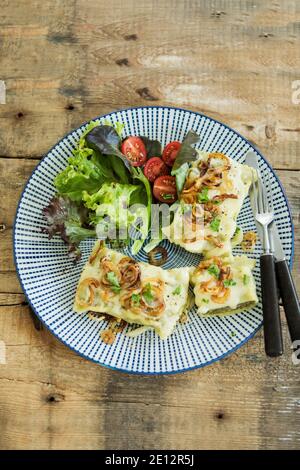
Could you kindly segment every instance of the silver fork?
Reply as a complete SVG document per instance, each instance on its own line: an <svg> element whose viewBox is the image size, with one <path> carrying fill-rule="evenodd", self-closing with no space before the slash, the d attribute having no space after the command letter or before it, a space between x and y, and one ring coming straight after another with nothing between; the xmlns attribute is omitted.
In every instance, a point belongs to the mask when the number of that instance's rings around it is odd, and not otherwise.
<svg viewBox="0 0 300 470"><path fill-rule="evenodd" d="M261 284L263 309L264 327L265 350L267 355L274 357L281 355L283 352L282 334L281 327L278 292L276 279L275 266L275 259L272 250L270 240L269 228L274 219L273 201L272 196L269 172L268 175L267 185L263 174L257 171L257 183L253 177L252 183L254 204L255 213L254 215L258 223L262 226L263 234L262 246L263 248L263 253L260 258Z"/></svg>
<svg viewBox="0 0 300 470"><path fill-rule="evenodd" d="M271 246L269 232L268 228L274 219L274 215L272 195L270 192L270 177L268 172L268 187L266 186L266 182L263 174L258 171L257 172L258 179L257 180L258 190L257 190L255 181L254 176L252 181L253 191L255 210L255 217L262 227L263 231L263 241L262 245L263 247L264 253L271 253ZM271 194L270 201L269 200L268 193Z"/></svg>

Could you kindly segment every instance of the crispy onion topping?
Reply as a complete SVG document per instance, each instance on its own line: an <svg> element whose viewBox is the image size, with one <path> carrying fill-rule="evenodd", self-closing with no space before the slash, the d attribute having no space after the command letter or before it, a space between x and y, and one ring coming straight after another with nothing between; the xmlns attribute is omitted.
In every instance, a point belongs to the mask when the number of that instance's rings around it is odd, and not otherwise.
<svg viewBox="0 0 300 470"><path fill-rule="evenodd" d="M89 263L92 265L98 256L100 252L104 246L104 244L101 240L98 244L97 248L94 251L90 256L89 259Z"/></svg>
<svg viewBox="0 0 300 470"><path fill-rule="evenodd" d="M119 261L118 266L120 272L121 278L120 284L122 288L126 289L130 289L139 287L140 283L140 277L141 273L139 264L132 259L128 257L124 257Z"/></svg>
<svg viewBox="0 0 300 470"><path fill-rule="evenodd" d="M225 303L228 298L230 294L230 290L228 287L224 287L224 284L219 290L217 293L212 295L211 298L215 303L221 304Z"/></svg>
<svg viewBox="0 0 300 470"><path fill-rule="evenodd" d="M215 195L212 199L214 201L218 202L222 202L226 199L238 199L238 196L235 194L228 194L224 193L226 194Z"/></svg>
<svg viewBox="0 0 300 470"><path fill-rule="evenodd" d="M219 238L212 235L207 235L203 238L207 241L215 246L219 248L222 248L224 246L220 239Z"/></svg>
<svg viewBox="0 0 300 470"><path fill-rule="evenodd" d="M225 155L221 153L215 152L217 153L210 153L206 162L200 161L198 165L199 175L201 175L197 178L191 176L194 175L191 173L186 182L183 190L181 194L181 198L184 202L189 203L194 203L197 199L197 194L202 187L204 186L208 188L215 188L221 185L224 171L228 171L231 167L229 158ZM213 166L213 161L217 161L218 165Z"/></svg>
<svg viewBox="0 0 300 470"><path fill-rule="evenodd" d="M164 283L162 280L155 278L145 279L143 285L141 292L141 301L143 312L147 315L156 317L160 316L163 311L165 307L164 296L163 298Z"/></svg>
<svg viewBox="0 0 300 470"><path fill-rule="evenodd" d="M204 212L203 207L199 204L194 204L191 209L185 212L183 216L184 227L183 228L183 237L182 239L184 243L192 243L202 239L203 237L203 220Z"/></svg>
<svg viewBox="0 0 300 470"><path fill-rule="evenodd" d="M202 261L198 266L197 271L202 272L208 268L213 265L217 267L219 271L212 275L212 276L209 280L201 282L199 286L200 292L206 293L211 295L211 300L216 303L223 304L227 300L230 295L230 288L226 285L225 287L224 280L232 280L232 275L230 266L226 266L222 264L222 260L218 257L215 257L210 259Z"/></svg>
<svg viewBox="0 0 300 470"><path fill-rule="evenodd" d="M163 293L164 289L164 282L157 278L148 278L143 280L143 284L140 288L130 292L123 294L120 300L123 307L137 314L142 314L147 316L156 317L160 316L164 309L165 305Z"/></svg>
<svg viewBox="0 0 300 470"><path fill-rule="evenodd" d="M220 167L220 166L224 169L230 169L230 167L231 167L229 158L224 154L220 152L214 152L210 153L207 159L207 162L208 166L211 166L211 162L215 159L216 160L219 162L221 161L223 165L223 167L219 164L216 166Z"/></svg>
<svg viewBox="0 0 300 470"><path fill-rule="evenodd" d="M211 294L217 294L220 288L220 284L218 280L213 278L212 278L207 281L204 281L200 283L200 290L203 292Z"/></svg>
<svg viewBox="0 0 300 470"><path fill-rule="evenodd" d="M98 287L100 285L98 280L94 278L85 278L79 285L77 289L76 296L76 303L82 307L89 307L93 304L94 300L94 289Z"/></svg>
<svg viewBox="0 0 300 470"><path fill-rule="evenodd" d="M207 269L213 264L220 268L221 268L222 264L222 262L221 258L217 257L212 257L212 258L205 260L201 261L197 268L196 267L196 271L201 273L202 272L206 269Z"/></svg>
<svg viewBox="0 0 300 470"><path fill-rule="evenodd" d="M101 283L102 287L106 288L110 288L112 286L107 278L107 275L109 272L113 272L120 283L121 279L121 275L118 268L112 262L109 257L105 257L101 259L100 263L100 267L102 271Z"/></svg>
<svg viewBox="0 0 300 470"><path fill-rule="evenodd" d="M243 240L241 244L243 251L251 251L254 249L257 239L257 235L255 232L251 231L247 232L244 232L243 236Z"/></svg>

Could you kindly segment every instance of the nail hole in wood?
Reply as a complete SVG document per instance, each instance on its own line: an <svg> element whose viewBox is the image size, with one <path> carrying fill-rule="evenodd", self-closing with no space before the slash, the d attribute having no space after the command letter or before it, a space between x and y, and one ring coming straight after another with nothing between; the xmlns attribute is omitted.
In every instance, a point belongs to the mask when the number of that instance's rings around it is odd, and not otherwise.
<svg viewBox="0 0 300 470"><path fill-rule="evenodd" d="M134 40L134 41L138 39L138 38L137 34L128 34L130 35L126 35L125 34L124 39L129 41L130 40Z"/></svg>
<svg viewBox="0 0 300 470"><path fill-rule="evenodd" d="M64 395L58 393L56 394L52 394L46 397L46 402L50 403L54 403L63 401L65 399Z"/></svg>
<svg viewBox="0 0 300 470"><path fill-rule="evenodd" d="M220 420L222 420L224 417L224 413L223 412L219 412L218 414L217 412L216 418Z"/></svg>
<svg viewBox="0 0 300 470"><path fill-rule="evenodd" d="M70 104L66 106L66 109L70 111L74 110L75 108L73 104Z"/></svg>
<svg viewBox="0 0 300 470"><path fill-rule="evenodd" d="M126 58L121 58L123 59L118 59L115 61L117 65L122 66L129 66L130 64L129 65L129 60Z"/></svg>
<svg viewBox="0 0 300 470"><path fill-rule="evenodd" d="M158 98L151 94L151 93L148 87L144 87L136 90L136 91L140 96L142 98L148 101L156 101L160 99Z"/></svg>
<svg viewBox="0 0 300 470"><path fill-rule="evenodd" d="M24 113L23 112L19 112L17 115L17 119L18 117L19 119L23 117L24 117Z"/></svg>

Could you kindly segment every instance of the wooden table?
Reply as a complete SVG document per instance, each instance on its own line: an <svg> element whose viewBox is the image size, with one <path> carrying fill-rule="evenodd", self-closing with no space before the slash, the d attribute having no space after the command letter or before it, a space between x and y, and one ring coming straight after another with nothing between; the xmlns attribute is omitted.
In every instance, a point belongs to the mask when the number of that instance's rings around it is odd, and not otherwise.
<svg viewBox="0 0 300 470"><path fill-rule="evenodd" d="M291 449L300 447L300 367L292 364L289 340L284 321L285 355L279 359L267 359L264 353L262 332L233 355L207 368L176 376L147 377L127 375L111 371L82 359L64 346L33 320L16 276L12 250L12 228L18 199L27 179L43 154L64 134L84 121L106 112L129 106L159 104L186 107L219 119L240 132L260 149L273 165L285 187L293 211L296 241L294 276L300 288L299 260L300 202L300 105L292 102L293 82L300 79L300 2L296 0L277 1L119 0L17 0L2 0L0 12L0 78L6 85L6 104L0 104L0 240L0 340L6 344L6 365L0 365L0 448L5 449L132 449L136 448L217 449Z"/></svg>

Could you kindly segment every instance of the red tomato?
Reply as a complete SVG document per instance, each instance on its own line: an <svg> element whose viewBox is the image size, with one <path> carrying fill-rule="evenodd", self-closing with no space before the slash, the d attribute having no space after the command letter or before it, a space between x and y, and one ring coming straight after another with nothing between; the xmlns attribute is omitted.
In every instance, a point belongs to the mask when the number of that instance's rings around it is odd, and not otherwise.
<svg viewBox="0 0 300 470"><path fill-rule="evenodd" d="M166 175L169 173L169 169L163 161L158 157L151 157L147 162L144 168L144 173L146 177L149 181L153 183L159 176Z"/></svg>
<svg viewBox="0 0 300 470"><path fill-rule="evenodd" d="M181 143L177 141L173 141L166 145L166 146L163 151L162 158L164 161L168 166L172 167L175 160L178 152L181 146Z"/></svg>
<svg viewBox="0 0 300 470"><path fill-rule="evenodd" d="M165 176L161 176L156 179L154 183L153 189L153 193L156 199L167 204L171 204L177 200L176 180L174 176L167 175Z"/></svg>
<svg viewBox="0 0 300 470"><path fill-rule="evenodd" d="M145 163L146 159L146 150L145 146L143 142L139 137L132 136L127 138L123 141L121 146L121 150L133 167L137 167L141 166Z"/></svg>

